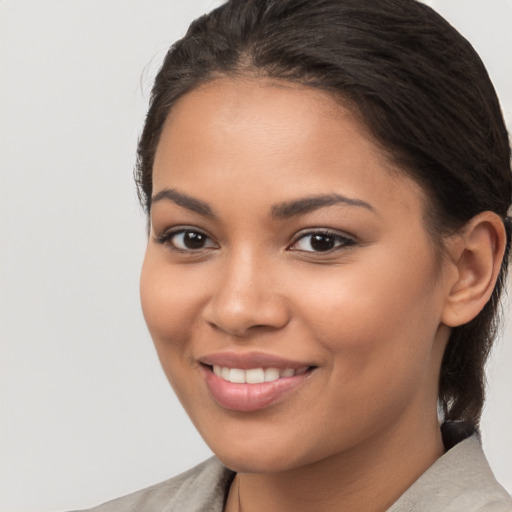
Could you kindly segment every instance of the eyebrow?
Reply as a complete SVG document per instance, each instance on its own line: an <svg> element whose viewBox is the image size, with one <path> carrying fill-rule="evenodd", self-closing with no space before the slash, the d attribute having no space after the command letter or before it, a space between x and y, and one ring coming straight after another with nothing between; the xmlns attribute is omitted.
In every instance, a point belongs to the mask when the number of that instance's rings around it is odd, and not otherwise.
<svg viewBox="0 0 512 512"><path fill-rule="evenodd" d="M153 196L150 203L153 204L163 200L168 200L173 202L179 206L185 208L205 217L215 217L212 209L207 203L172 189L165 188Z"/></svg>
<svg viewBox="0 0 512 512"><path fill-rule="evenodd" d="M360 207L366 209L375 213L375 209L368 203L359 199L350 198L337 194L328 194L301 198L293 201L281 203L272 207L272 217L279 219L287 219L294 216L301 215L314 211L323 207L329 206L341 203L350 206Z"/></svg>
<svg viewBox="0 0 512 512"><path fill-rule="evenodd" d="M287 219L296 216L306 214L321 208L341 203L346 205L364 208L375 213L375 209L368 203L360 199L350 198L337 194L328 194L301 198L292 201L280 203L272 207L271 212L272 217L276 219ZM173 189L164 188L152 197L151 204L164 200L168 200L173 202L179 206L185 208L205 217L215 218L214 213L210 206L205 202Z"/></svg>

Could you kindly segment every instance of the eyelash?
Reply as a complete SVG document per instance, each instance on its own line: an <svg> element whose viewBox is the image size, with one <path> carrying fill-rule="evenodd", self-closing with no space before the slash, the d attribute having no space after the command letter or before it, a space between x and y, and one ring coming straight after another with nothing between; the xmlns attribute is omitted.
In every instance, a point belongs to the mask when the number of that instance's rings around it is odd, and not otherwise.
<svg viewBox="0 0 512 512"><path fill-rule="evenodd" d="M187 234L185 233L193 234L197 236L202 236L206 239L212 241L211 237L204 232L198 229L192 228L178 228L180 229L171 230L164 233L160 235L154 237L156 242L163 245L168 245L172 250L184 253L195 253L205 249L209 249L212 247L201 247L197 249L185 248L181 248L176 246L173 242L173 238L181 234Z"/></svg>
<svg viewBox="0 0 512 512"><path fill-rule="evenodd" d="M315 230L304 231L296 235L293 242L287 250L321 255L322 254L330 254L335 251L355 245L356 241L352 238L327 229L319 229ZM198 253L203 250L209 250L218 247L209 235L203 231L195 228L181 228L168 231L154 238L157 243L168 246L171 250L187 254ZM173 242L173 238L188 233L200 237L205 237L205 240L212 242L209 246L204 246L196 248L177 247ZM310 237L316 236L329 239L334 246L325 250L307 250L294 248L298 243ZM312 242L314 241L310 238L309 246L314 249ZM316 242L323 243L320 239Z"/></svg>
<svg viewBox="0 0 512 512"><path fill-rule="evenodd" d="M323 254L329 254L335 251L355 245L356 241L351 237L326 229L320 229L316 230L311 230L300 233L296 236L294 242L290 245L288 250L306 252L304 253ZM324 251L308 251L301 249L294 249L293 246L298 244L299 242L315 235L332 239L336 245L333 247ZM311 238L310 245L311 246L312 239Z"/></svg>

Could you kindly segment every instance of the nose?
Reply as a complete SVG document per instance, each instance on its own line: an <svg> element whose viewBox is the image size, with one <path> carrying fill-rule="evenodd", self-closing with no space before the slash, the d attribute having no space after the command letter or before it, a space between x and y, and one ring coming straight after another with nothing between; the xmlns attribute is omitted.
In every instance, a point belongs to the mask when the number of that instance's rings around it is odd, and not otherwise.
<svg viewBox="0 0 512 512"><path fill-rule="evenodd" d="M283 328L289 321L290 315L286 300L281 289L270 264L263 259L251 254L236 255L224 262L215 280L216 286L211 298L204 308L203 313L205 321L215 328L236 337L246 337L263 330L277 330Z"/></svg>

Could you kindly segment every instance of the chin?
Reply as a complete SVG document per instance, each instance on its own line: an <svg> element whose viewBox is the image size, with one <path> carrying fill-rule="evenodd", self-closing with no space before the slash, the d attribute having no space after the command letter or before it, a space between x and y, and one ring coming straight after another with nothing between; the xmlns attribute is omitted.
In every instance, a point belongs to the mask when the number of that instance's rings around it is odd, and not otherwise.
<svg viewBox="0 0 512 512"><path fill-rule="evenodd" d="M273 439L270 432L268 436L263 435L258 440L255 435L252 440L244 436L228 436L221 440L204 439L217 457L225 466L238 473L274 473L291 470L317 461L323 455L316 452L308 454L307 448L281 439Z"/></svg>
<svg viewBox="0 0 512 512"><path fill-rule="evenodd" d="M274 473L289 470L300 465L297 460L297 464L286 455L272 453L259 450L257 454L239 453L215 453L220 461L228 468L238 473Z"/></svg>

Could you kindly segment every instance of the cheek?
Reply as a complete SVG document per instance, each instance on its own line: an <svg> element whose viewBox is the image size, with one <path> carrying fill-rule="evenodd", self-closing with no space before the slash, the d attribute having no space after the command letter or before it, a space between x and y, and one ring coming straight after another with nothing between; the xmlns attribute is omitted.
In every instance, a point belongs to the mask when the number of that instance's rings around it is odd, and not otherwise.
<svg viewBox="0 0 512 512"><path fill-rule="evenodd" d="M173 358L163 358L164 352L180 353L184 352L190 332L194 329L194 324L197 320L197 311L200 298L193 281L187 280L187 273L174 268L165 262L165 257L150 248L148 248L142 269L140 283L141 304L145 320L162 363L172 362Z"/></svg>
<svg viewBox="0 0 512 512"><path fill-rule="evenodd" d="M307 319L308 328L318 341L325 347L332 359L332 364L342 368L343 381L359 378L367 373L391 376L398 371L413 373L422 369L428 360L440 319L440 297L434 284L437 277L429 259L413 259L414 265L375 251L375 258L365 259L364 267L356 262L340 267L334 272L318 273L315 280L308 279L306 275L302 280L305 300L301 304L302 316Z"/></svg>
<svg viewBox="0 0 512 512"><path fill-rule="evenodd" d="M196 331L200 305L200 296L196 285L197 281L191 280L189 274L186 270L178 269L169 264L161 253L148 247L141 273L140 286L141 303L144 317L162 367L168 380L182 404L192 403L197 391L191 385L190 372L198 369L192 354L191 335Z"/></svg>
<svg viewBox="0 0 512 512"><path fill-rule="evenodd" d="M437 315L437 297L428 281L428 274L415 282L414 273L387 267L387 271L378 278L362 271L359 278L353 279L340 270L337 277L303 284L311 291L301 306L302 314L311 338L322 348L326 364L324 392L316 410L318 422L333 426L334 430L355 437L369 435L377 426L391 423L413 404L421 404L417 409L422 410L434 405L437 392L437 373L440 362L436 349Z"/></svg>

